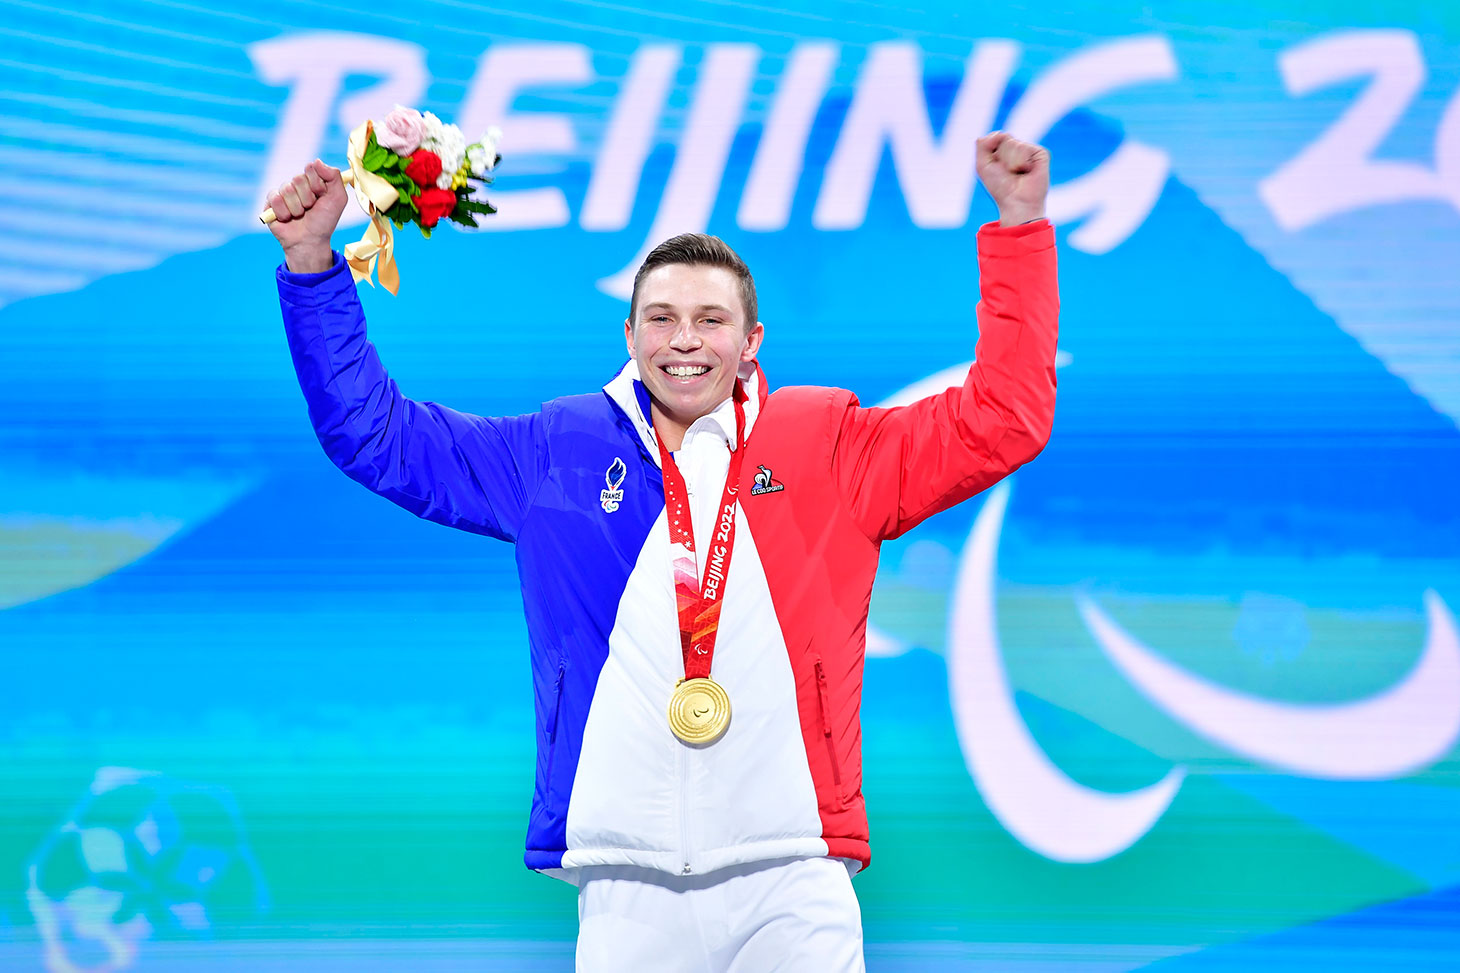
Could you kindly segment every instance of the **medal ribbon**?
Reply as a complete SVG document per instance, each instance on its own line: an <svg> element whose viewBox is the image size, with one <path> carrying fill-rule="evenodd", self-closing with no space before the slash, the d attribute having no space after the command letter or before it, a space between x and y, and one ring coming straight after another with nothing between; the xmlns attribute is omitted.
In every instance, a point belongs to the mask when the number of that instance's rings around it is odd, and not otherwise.
<svg viewBox="0 0 1460 973"><path fill-rule="evenodd" d="M663 474L681 643L686 680L709 676L716 641L722 600L734 545L739 476L746 448L744 403L747 397L741 384L737 379L733 396L736 424L736 447L733 451L720 505L717 509L702 583L697 574L693 525L685 480L662 438L657 436Z"/></svg>

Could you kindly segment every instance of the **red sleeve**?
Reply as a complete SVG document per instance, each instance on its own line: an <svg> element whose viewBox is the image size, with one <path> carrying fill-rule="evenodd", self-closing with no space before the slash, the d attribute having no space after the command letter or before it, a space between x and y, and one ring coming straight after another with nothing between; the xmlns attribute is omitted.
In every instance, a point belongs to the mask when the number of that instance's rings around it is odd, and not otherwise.
<svg viewBox="0 0 1460 973"><path fill-rule="evenodd" d="M1050 435L1056 390L1055 364L1058 324L1058 294L1054 229L1047 220L1008 228L989 223L978 231L980 290L976 359L963 385L899 408L860 408L853 397L840 418L831 469L855 520L873 541L896 537L929 516L983 491L1040 453Z"/></svg>

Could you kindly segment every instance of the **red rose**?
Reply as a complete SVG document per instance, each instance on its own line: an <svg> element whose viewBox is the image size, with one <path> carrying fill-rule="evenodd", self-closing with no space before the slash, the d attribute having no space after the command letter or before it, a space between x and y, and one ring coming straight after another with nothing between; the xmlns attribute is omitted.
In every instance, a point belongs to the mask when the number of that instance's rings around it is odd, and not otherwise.
<svg viewBox="0 0 1460 973"><path fill-rule="evenodd" d="M405 170L405 174L420 186L433 186L441 173L442 167L440 156L428 150L419 150L410 157L410 161Z"/></svg>
<svg viewBox="0 0 1460 973"><path fill-rule="evenodd" d="M432 187L424 190L413 199L420 213L422 226L433 228L440 218L452 212L457 204L457 195L451 190Z"/></svg>

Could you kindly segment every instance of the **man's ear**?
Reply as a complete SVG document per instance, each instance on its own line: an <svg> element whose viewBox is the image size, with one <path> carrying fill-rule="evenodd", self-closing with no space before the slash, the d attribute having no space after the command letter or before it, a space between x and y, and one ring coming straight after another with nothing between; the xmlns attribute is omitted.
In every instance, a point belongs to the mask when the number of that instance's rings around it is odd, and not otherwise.
<svg viewBox="0 0 1460 973"><path fill-rule="evenodd" d="M746 343L739 358L743 362L749 362L755 360L764 338L764 325L758 321L748 333Z"/></svg>
<svg viewBox="0 0 1460 973"><path fill-rule="evenodd" d="M635 353L633 331L630 319L626 318L624 322L625 338L629 357L633 360Z"/></svg>

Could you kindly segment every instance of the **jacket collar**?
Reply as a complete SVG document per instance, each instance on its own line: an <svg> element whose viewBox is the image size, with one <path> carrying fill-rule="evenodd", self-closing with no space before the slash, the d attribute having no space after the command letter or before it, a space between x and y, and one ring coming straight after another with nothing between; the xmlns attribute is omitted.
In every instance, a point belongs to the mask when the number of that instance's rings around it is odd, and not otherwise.
<svg viewBox="0 0 1460 973"><path fill-rule="evenodd" d="M603 389L606 394L632 422L648 454L657 465L659 456L656 435L652 425L649 394L639 376L637 362L631 359ZM741 363L738 376L745 388L748 398L745 404L747 439L768 394L765 377L757 362ZM735 424L733 406L728 398L715 410L698 420L695 425L712 424L732 449L738 448L735 438Z"/></svg>

